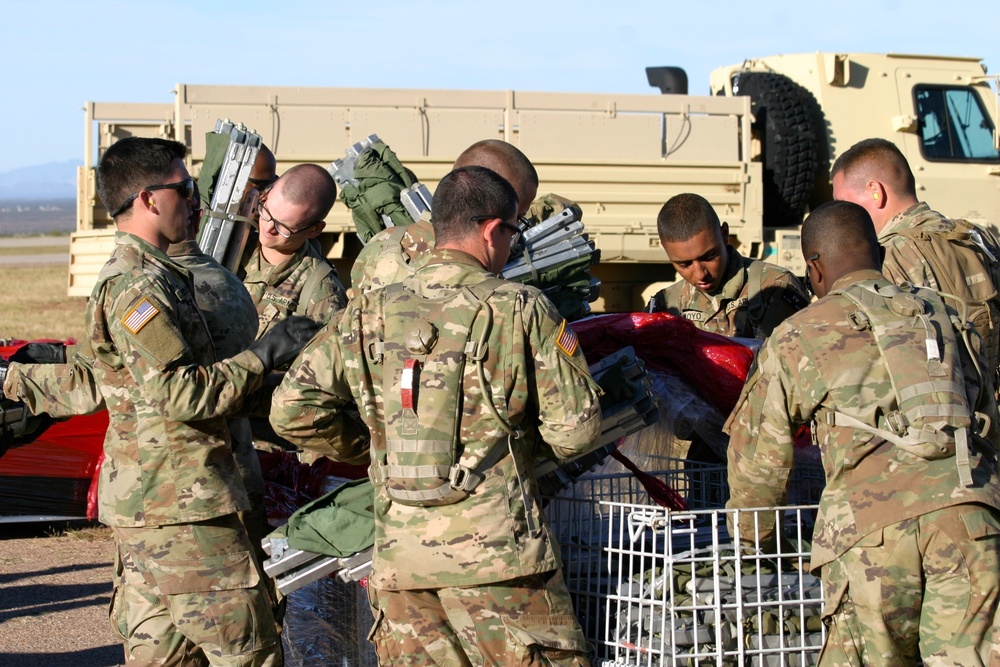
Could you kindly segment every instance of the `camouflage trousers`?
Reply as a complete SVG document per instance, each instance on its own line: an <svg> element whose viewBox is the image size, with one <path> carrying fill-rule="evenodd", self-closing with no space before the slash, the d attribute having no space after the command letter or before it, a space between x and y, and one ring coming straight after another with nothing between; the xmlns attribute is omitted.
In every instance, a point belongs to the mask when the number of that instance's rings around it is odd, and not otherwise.
<svg viewBox="0 0 1000 667"><path fill-rule="evenodd" d="M823 667L862 666L899 666L923 664L929 667L939 665L1000 665L1000 513L984 506L968 504L950 507L897 523L863 538L858 544L836 560L824 566L822 574L830 632L818 663Z"/></svg>
<svg viewBox="0 0 1000 667"><path fill-rule="evenodd" d="M127 664L131 667L160 666L280 667L282 663L281 649L268 595L265 589L245 531L238 517L234 514L201 522L167 526L113 529L117 546L115 584L109 615L113 630L124 643Z"/></svg>
<svg viewBox="0 0 1000 667"><path fill-rule="evenodd" d="M557 571L478 587L394 591L369 589L376 618L370 639L375 643L380 667L390 665L427 666L431 665L468 666L506 665L527 666L543 665L588 666L588 645L573 610L572 603L561 572Z"/></svg>

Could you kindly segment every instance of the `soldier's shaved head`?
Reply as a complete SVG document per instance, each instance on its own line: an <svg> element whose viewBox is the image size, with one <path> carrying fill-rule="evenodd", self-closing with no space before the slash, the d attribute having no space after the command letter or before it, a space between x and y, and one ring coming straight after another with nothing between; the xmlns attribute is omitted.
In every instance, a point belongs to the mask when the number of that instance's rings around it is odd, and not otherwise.
<svg viewBox="0 0 1000 667"><path fill-rule="evenodd" d="M881 255L877 237L868 212L859 205L844 201L832 201L821 205L810 214L803 223L801 240L803 256L808 262L821 261L826 288L840 277L854 271L865 269L879 270L881 266ZM817 290L818 297L823 295Z"/></svg>
<svg viewBox="0 0 1000 667"><path fill-rule="evenodd" d="M312 221L323 220L332 208L336 200L337 192L336 184L327 169L315 164L308 163L294 166L284 173L276 182L274 188L280 188L280 195L289 202L297 205L308 204L310 208L307 218Z"/></svg>
<svg viewBox="0 0 1000 667"><path fill-rule="evenodd" d="M857 143L838 157L833 164L831 171L831 178L841 173L848 185L858 187L870 180L879 180L899 193L915 196L915 179L906 159L900 150L894 143L882 138L870 138Z"/></svg>
<svg viewBox="0 0 1000 667"><path fill-rule="evenodd" d="M518 148L507 142L493 139L476 142L460 154L453 167L455 169L470 166L479 166L492 170L508 181L515 189L519 202L519 215L524 215L537 193L539 182L537 171L527 157Z"/></svg>
<svg viewBox="0 0 1000 667"><path fill-rule="evenodd" d="M682 193L671 198L663 205L657 217L657 225L660 241L673 243L686 241L702 231L709 230L713 232L720 229L720 221L715 211L709 202L702 196L692 193Z"/></svg>

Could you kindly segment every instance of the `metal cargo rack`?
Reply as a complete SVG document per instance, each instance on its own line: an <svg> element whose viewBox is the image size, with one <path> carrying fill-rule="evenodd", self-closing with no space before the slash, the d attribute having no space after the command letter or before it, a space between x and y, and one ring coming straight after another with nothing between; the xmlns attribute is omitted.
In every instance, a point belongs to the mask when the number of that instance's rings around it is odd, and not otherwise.
<svg viewBox="0 0 1000 667"><path fill-rule="evenodd" d="M784 532L795 548L776 553L761 549L754 553L735 549L725 522L737 511L724 509L729 494L725 466L664 458L653 461L657 470L650 473L679 493L687 503L688 510L669 510L655 504L637 479L629 473L594 473L581 477L575 485L548 501L548 519L562 550L565 577L587 639L594 645L596 662L606 665L814 665L825 634L819 619L823 594L817 578L807 572L808 546L815 517L815 505L761 510L779 513ZM821 468L804 466L793 471L789 497L816 503L824 485Z"/></svg>

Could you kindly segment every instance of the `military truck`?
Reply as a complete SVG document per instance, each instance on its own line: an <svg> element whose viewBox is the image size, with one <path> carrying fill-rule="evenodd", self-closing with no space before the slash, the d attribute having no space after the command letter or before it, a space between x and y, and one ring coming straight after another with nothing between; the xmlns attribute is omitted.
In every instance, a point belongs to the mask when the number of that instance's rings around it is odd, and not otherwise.
<svg viewBox="0 0 1000 667"><path fill-rule="evenodd" d="M502 139L518 146L536 165L541 183L539 193L553 192L579 203L586 229L601 251L601 262L592 271L604 283L594 312L622 312L641 309L652 292L676 278L656 236L656 213L669 196L690 190L706 197L729 226L732 241L743 254L782 264L800 275L804 273L799 250L799 224L809 208L830 198L829 166L839 153L860 139L878 135L894 141L909 159L917 179L918 195L946 214L984 223L1000 223L1000 145L997 95L979 59L935 56L816 53L767 57L717 69L711 75L709 96L688 95L686 76L680 68L647 68L648 80L665 94L617 94L510 91L208 86L178 84L172 103L152 104L89 102L85 105L85 162L78 175L78 223L70 248L69 295L87 296L110 249L113 224L96 194L94 165L108 145L125 136L158 136L180 140L190 147L189 168L196 176L205 154L205 136L219 119L231 119L258 133L277 156L279 173L299 162L330 164L355 143L376 133L432 191L462 149L482 138ZM337 204L320 241L345 278L361 246L346 206Z"/></svg>

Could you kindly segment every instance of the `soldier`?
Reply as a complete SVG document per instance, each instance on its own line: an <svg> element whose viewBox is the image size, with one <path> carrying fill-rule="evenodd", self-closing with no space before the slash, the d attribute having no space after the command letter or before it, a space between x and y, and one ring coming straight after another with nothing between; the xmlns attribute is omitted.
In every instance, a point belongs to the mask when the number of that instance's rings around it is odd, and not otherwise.
<svg viewBox="0 0 1000 667"><path fill-rule="evenodd" d="M905 157L896 145L884 139L872 138L857 143L837 158L831 172L834 199L859 204L868 211L884 252L882 273L897 284L904 282L937 290L954 300L949 304L957 308L955 300L963 302L969 310L969 318L984 341L992 381L996 381L995 371L1000 367L1000 304L994 270L998 256L990 234L983 230L948 219L917 199L914 176Z"/></svg>
<svg viewBox="0 0 1000 667"><path fill-rule="evenodd" d="M99 276L86 313L89 338L76 353L72 365L28 366L12 363L3 386L5 394L22 398L35 411L66 417L107 405L110 419L99 487L100 520L113 529L120 567L110 613L114 630L122 637L130 664L241 665L278 665L282 658L268 598L237 512L249 509L232 453L225 416L241 409L269 371L290 361L317 328L310 320L295 317L229 360L217 361L212 340L191 291L190 274L165 256L169 244L184 241L195 218L195 185L184 167L184 144L160 139L125 138L108 148L98 168L98 189L118 228L115 251ZM87 373L73 372L79 364Z"/></svg>
<svg viewBox="0 0 1000 667"><path fill-rule="evenodd" d="M921 655L925 664L994 665L1000 662L1000 481L997 470L996 405L975 364L983 361L975 334L967 345L954 330L951 311L934 291L908 286L897 288L879 272L879 246L869 215L858 204L832 201L817 208L802 225L802 249L818 301L779 325L764 345L739 402L727 424L731 437L729 456L730 508L772 507L784 503L793 459L793 435L802 424L810 424L822 451L827 480L813 537L811 567L822 574L829 633L820 661L822 665L915 665ZM773 546L776 539L773 512L758 515L760 544ZM743 544L754 544L754 513L743 513L737 527ZM991 424L987 439L976 431Z"/></svg>
<svg viewBox="0 0 1000 667"><path fill-rule="evenodd" d="M376 542L369 592L381 615L373 632L381 664L405 657L407 664L501 664L531 657L548 664L585 664L587 646L562 577L558 553L539 503L532 465L537 453L531 443L543 440L560 459L587 453L600 430L600 390L591 378L572 331L538 289L493 278L504 265L518 236L516 194L508 182L487 168L472 166L457 169L443 178L434 197L435 248L417 270L403 282L355 296L336 324L326 328L306 350L275 393L271 420L277 432L292 441L356 464L370 459L375 492ZM343 443L340 409L355 399L371 432L371 443Z"/></svg>
<svg viewBox="0 0 1000 667"><path fill-rule="evenodd" d="M649 312L667 312L685 317L700 329L730 337L766 338L781 321L808 304L809 297L801 282L786 269L758 260L743 258L729 242L728 223L721 223L710 203L698 194L686 193L674 196L663 205L657 219L659 238L669 260L682 279L653 296L648 307Z"/></svg>
<svg viewBox="0 0 1000 667"><path fill-rule="evenodd" d="M398 282L411 275L420 267L434 248L434 228L428 216L410 225L386 229L373 237L364 247L356 260L351 273L351 284L355 294ZM492 170L508 181L516 191L519 204L517 224L526 227L528 223L524 218L537 192L539 182L536 170L526 156L512 144L498 140L482 140L467 148L456 160L453 169L469 166L481 166Z"/></svg>
<svg viewBox="0 0 1000 667"><path fill-rule="evenodd" d="M258 246L243 265L243 281L257 307L259 319L258 338L288 316L294 314L305 316L324 325L346 302L345 290L338 277L336 270L322 254L315 239L325 227L325 218L336 200L336 185L328 172L316 164L302 164L291 168L280 177L262 199L259 205L259 219Z"/></svg>

